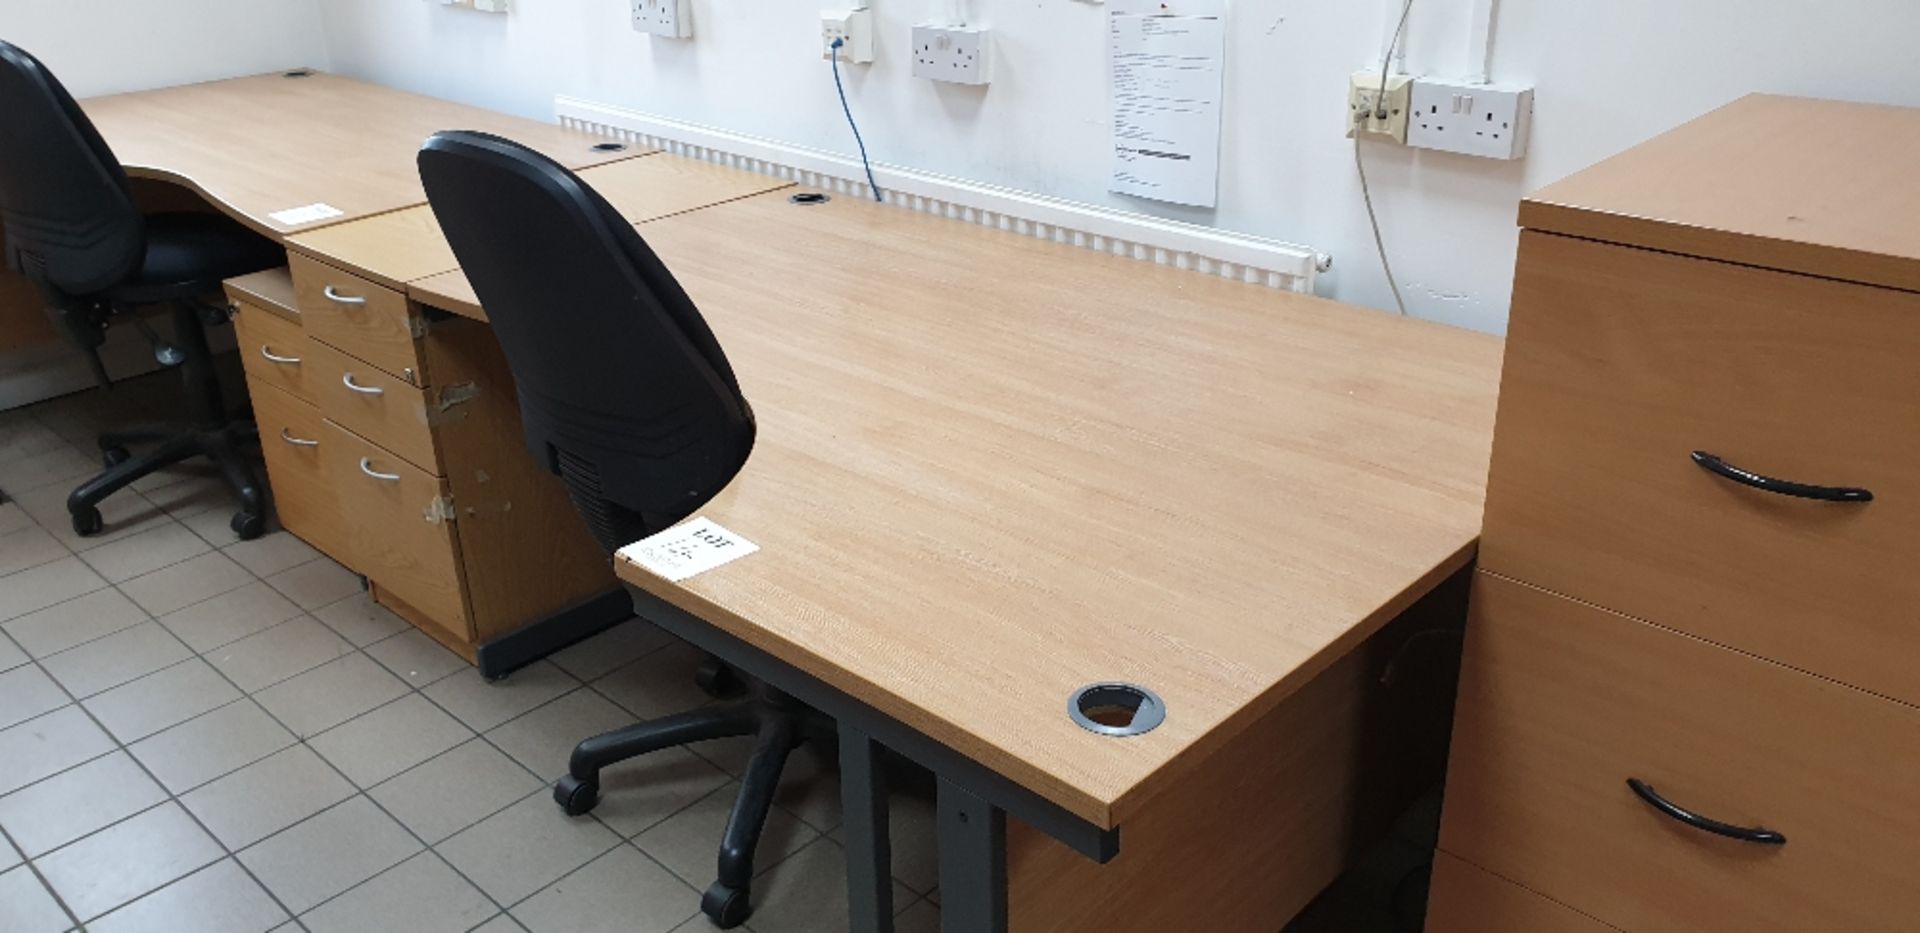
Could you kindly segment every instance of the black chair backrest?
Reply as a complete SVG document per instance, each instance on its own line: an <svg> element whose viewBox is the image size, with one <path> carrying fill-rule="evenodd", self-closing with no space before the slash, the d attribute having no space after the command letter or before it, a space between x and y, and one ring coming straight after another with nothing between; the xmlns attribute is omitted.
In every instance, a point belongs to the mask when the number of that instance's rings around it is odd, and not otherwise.
<svg viewBox="0 0 1920 933"><path fill-rule="evenodd" d="M539 462L562 477L598 542L611 551L689 515L725 486L745 462L754 438L754 420L723 352L694 304L629 222L577 176L543 155L509 140L475 132L443 132L429 139L417 157L421 175L432 209L491 322L515 380L527 444Z"/></svg>
<svg viewBox="0 0 1920 933"><path fill-rule="evenodd" d="M0 40L0 223L4 228L8 265L60 296L90 296L120 283L141 267L145 250L144 225L130 194L126 174L93 125L58 80L32 54Z"/></svg>

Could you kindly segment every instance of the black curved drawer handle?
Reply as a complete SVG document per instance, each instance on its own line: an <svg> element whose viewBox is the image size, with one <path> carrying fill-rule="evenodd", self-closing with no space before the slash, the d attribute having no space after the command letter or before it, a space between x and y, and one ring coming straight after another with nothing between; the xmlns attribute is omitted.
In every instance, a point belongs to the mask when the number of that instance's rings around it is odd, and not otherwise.
<svg viewBox="0 0 1920 933"><path fill-rule="evenodd" d="M1626 783L1634 793L1659 812L1673 819L1706 832L1742 841L1763 845L1780 846L1786 844L1786 838L1783 834L1762 828L1751 828L1736 826L1711 819L1689 811L1669 801L1660 795L1650 786L1636 778L1629 778Z"/></svg>
<svg viewBox="0 0 1920 933"><path fill-rule="evenodd" d="M1690 455L1693 461L1707 471L1738 483L1775 494L1822 501L1863 503L1872 501L1875 497L1870 490L1856 487L1839 487L1811 485L1765 476L1730 465L1715 454L1697 450Z"/></svg>

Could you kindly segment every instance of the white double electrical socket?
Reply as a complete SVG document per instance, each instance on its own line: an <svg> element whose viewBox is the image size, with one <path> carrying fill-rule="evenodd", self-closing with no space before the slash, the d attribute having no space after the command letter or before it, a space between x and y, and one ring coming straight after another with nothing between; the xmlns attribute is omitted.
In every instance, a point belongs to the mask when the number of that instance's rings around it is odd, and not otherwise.
<svg viewBox="0 0 1920 933"><path fill-rule="evenodd" d="M836 55L835 41L842 42L837 52L841 61L855 63L871 63L874 59L874 36L873 13L866 9L837 11L822 11L821 18L822 59L831 59Z"/></svg>
<svg viewBox="0 0 1920 933"><path fill-rule="evenodd" d="M688 38L692 37L691 0L631 0L633 28L637 31L670 38Z"/></svg>
<svg viewBox="0 0 1920 933"><path fill-rule="evenodd" d="M1525 156L1533 108L1533 88L1527 87L1492 85L1424 78L1416 80L1410 99L1412 117L1405 141L1410 146L1503 160L1519 159Z"/></svg>
<svg viewBox="0 0 1920 933"><path fill-rule="evenodd" d="M912 30L913 75L920 78L970 85L989 84L991 76L990 31L985 27L936 25L915 25Z"/></svg>

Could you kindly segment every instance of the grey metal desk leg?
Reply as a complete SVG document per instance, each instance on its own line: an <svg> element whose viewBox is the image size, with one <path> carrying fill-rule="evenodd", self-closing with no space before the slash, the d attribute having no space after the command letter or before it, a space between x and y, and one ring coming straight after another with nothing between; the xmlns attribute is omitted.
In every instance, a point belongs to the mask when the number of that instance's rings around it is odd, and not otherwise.
<svg viewBox="0 0 1920 933"><path fill-rule="evenodd" d="M939 875L943 933L1005 933L1008 929L1008 889L1005 812L942 776L937 787Z"/></svg>
<svg viewBox="0 0 1920 933"><path fill-rule="evenodd" d="M878 759L880 746L867 734L843 720L839 724L839 746L847 865L848 901L851 933L892 933L894 908L891 875L890 825L886 781Z"/></svg>

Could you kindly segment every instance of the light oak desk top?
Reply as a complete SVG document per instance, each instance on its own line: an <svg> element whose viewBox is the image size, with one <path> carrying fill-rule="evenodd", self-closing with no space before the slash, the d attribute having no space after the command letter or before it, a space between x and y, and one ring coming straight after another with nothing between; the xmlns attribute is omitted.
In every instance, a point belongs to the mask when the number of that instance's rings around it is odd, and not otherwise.
<svg viewBox="0 0 1920 933"><path fill-rule="evenodd" d="M620 576L1022 784L1092 823L1112 827L1471 558L1479 531L1502 347L1496 338L845 198L801 208L776 192L649 223L642 232L711 322L759 419L757 445L737 480L699 512L760 545L758 552L676 585L617 560ZM1068 720L1068 696L1080 686L1110 679L1144 683L1168 703L1166 724L1140 738L1097 737Z"/></svg>
<svg viewBox="0 0 1920 933"><path fill-rule="evenodd" d="M1664 251L1909 290L1920 290L1920 164L1911 154L1920 150L1920 109L1752 94L1528 196L1520 211L1521 226ZM1862 152L1885 153L1885 158L1860 158Z"/></svg>
<svg viewBox="0 0 1920 933"><path fill-rule="evenodd" d="M410 283L449 272L464 285L464 276L457 272L458 263L429 205L422 205L323 228L289 238L289 248L362 275L393 288L411 290ZM663 153L581 169L580 175L630 222L642 223L738 198L792 186L792 181ZM444 309L485 319L466 288L467 300L454 307L436 304Z"/></svg>
<svg viewBox="0 0 1920 933"><path fill-rule="evenodd" d="M447 129L481 130L521 141L574 169L631 158L652 150L633 147L605 153L592 147L609 139L319 72L296 78L277 73L88 99L80 103L130 174L183 184L196 190L217 206L266 234L283 235L425 203L414 156L428 135ZM324 220L289 225L273 220L270 214L317 203L329 204L343 214Z"/></svg>

